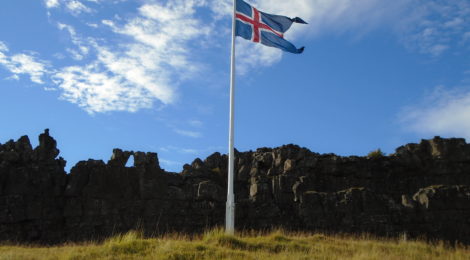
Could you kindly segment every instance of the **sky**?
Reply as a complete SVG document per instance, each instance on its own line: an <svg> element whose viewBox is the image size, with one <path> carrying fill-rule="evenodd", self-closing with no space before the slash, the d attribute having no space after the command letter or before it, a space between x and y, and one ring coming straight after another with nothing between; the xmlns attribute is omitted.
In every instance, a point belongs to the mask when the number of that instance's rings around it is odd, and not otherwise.
<svg viewBox="0 0 470 260"><path fill-rule="evenodd" d="M56 140L69 170L80 160L91 158L108 161L114 148L158 153L162 168L176 172L197 157L204 158L215 152L228 153L228 143L231 23L231 0L4 0L0 6L0 144L28 134L34 146L38 144L37 136L47 128ZM390 155L400 145L438 136L470 138L470 2L466 0L246 0L263 12L305 19L309 25L294 24L284 37L299 47L306 46L305 53L298 55L292 54L241 39L236 42L235 148L240 151L254 150L260 147L273 147L294 143L318 153L335 153L339 155L364 155L378 148Z"/></svg>

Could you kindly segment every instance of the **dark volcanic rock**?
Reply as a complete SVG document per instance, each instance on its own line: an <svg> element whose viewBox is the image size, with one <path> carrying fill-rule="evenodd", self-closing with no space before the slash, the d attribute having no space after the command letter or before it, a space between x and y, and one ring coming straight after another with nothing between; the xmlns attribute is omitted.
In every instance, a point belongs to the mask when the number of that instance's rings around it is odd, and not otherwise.
<svg viewBox="0 0 470 260"><path fill-rule="evenodd" d="M57 241L63 238L61 230L62 226L64 197L63 193L66 183L66 174L64 170L65 162L62 158L56 159L59 152L56 147L56 141L49 136L48 129L39 138L40 144L37 148L32 150L28 137L22 137L16 142L10 141L0 147L0 239L5 240L34 241Z"/></svg>
<svg viewBox="0 0 470 260"><path fill-rule="evenodd" d="M281 227L292 230L360 233L367 232L383 236L397 236L406 233L408 237L426 237L470 244L470 145L463 139L447 139L436 137L431 140L423 140L418 144L408 144L397 149L394 155L370 158L353 156L342 157L331 154L321 155L295 145L286 145L275 149L265 148L241 153L237 151L235 160L236 224L239 229L267 229ZM198 159L185 166L181 174L168 173L160 168L157 154L114 149L109 162L91 160L78 162L68 175L64 172L65 162L59 155L56 142L46 130L39 138L39 146L33 149L26 135L15 141L11 140L0 146L0 240L48 243L97 239L138 228L150 235L173 231L196 232L224 224L227 170L227 156L215 153L204 160ZM134 159L134 168L125 166L131 155Z"/></svg>

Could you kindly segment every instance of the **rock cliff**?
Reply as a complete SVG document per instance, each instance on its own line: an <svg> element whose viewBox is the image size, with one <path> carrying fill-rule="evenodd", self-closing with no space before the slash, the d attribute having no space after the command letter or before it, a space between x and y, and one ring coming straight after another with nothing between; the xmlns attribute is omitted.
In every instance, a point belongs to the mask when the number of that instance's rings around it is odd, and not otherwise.
<svg viewBox="0 0 470 260"><path fill-rule="evenodd" d="M383 236L423 237L470 244L470 145L463 139L445 139L436 137L431 140L423 140L418 144L408 144L396 149L396 153L388 156L362 157L342 157L332 154L318 154L295 145L287 145L273 149L265 148L236 154L236 228L262 230L281 227L292 230L351 233L370 233ZM185 166L181 173L169 173L160 168L156 154L114 149L110 161L92 160L78 162L68 174L64 171L65 160L59 156L56 142L46 130L39 138L39 146L33 149L27 136L0 145L0 240L46 243L99 239L133 229L142 229L148 236L169 232L198 232L224 223L226 191L227 156L215 153L204 160L198 159ZM130 156L134 156L134 167L125 167Z"/></svg>

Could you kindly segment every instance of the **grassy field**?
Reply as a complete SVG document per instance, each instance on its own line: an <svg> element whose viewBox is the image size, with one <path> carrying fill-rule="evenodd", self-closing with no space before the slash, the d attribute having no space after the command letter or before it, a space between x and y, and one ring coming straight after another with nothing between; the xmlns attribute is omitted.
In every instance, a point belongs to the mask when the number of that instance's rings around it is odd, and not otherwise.
<svg viewBox="0 0 470 260"><path fill-rule="evenodd" d="M470 259L470 248L461 246L453 248L446 246L442 243L433 244L417 241L389 240L364 237L329 236L318 234L289 234L282 231L277 231L269 234L247 233L235 236L226 235L222 230L213 230L199 237L192 238L182 235L171 235L161 238L145 239L137 232L131 232L124 235L111 238L102 243L69 244L51 247L20 246L6 245L0 246L0 260L13 259L23 260L34 259L174 259L241 259L245 260L254 259L286 259L290 260L303 259L418 259Z"/></svg>

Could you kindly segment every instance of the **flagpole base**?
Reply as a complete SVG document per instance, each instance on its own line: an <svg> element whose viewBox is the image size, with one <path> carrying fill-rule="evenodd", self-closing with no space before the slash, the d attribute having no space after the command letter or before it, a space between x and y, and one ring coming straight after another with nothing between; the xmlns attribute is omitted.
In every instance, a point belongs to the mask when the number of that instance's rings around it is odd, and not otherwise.
<svg viewBox="0 0 470 260"><path fill-rule="evenodd" d="M235 221L235 203L232 201L227 201L226 206L226 215L225 230L226 234L233 235L235 232L235 225L234 227Z"/></svg>

